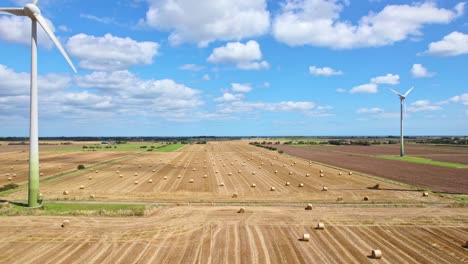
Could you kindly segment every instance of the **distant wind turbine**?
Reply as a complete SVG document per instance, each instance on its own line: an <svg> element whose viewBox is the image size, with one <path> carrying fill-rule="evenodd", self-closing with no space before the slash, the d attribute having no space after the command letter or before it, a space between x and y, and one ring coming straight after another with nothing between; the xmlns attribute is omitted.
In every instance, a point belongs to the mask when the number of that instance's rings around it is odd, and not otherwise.
<svg viewBox="0 0 468 264"><path fill-rule="evenodd" d="M411 87L404 95L402 95L394 90L392 89L390 89L392 92L399 96L400 100L400 156L403 157L404 155L404 137L403 133L404 121L403 123L404 117L403 108L405 108L405 112L406 114L406 109L405 100L408 95L414 88L415 87Z"/></svg>
<svg viewBox="0 0 468 264"><path fill-rule="evenodd" d="M36 207L40 206L39 187L39 168L38 133L38 102L37 79L37 23L41 24L40 25L56 46L76 74L76 69L65 51L51 30L37 5L38 0L33 0L31 4L27 4L22 8L0 8L0 13L21 16L26 16L30 18L32 23L31 40L31 67L30 90L30 141L28 191L28 207Z"/></svg>

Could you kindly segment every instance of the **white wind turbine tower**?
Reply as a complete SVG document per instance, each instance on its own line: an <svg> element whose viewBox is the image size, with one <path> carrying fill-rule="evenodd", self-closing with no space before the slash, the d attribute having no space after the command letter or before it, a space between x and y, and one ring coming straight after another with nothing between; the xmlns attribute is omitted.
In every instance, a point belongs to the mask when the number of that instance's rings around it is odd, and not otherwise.
<svg viewBox="0 0 468 264"><path fill-rule="evenodd" d="M21 16L26 16L30 18L32 23L31 40L31 67L30 90L30 141L28 191L28 207L37 207L41 205L39 201L39 162L38 139L38 114L37 69L37 22L40 25L56 46L76 74L75 67L50 28L46 21L37 5L38 0L33 0L31 4L27 4L22 8L0 8L0 13Z"/></svg>
<svg viewBox="0 0 468 264"><path fill-rule="evenodd" d="M414 88L415 87L411 87L404 95L402 95L394 90L392 89L390 89L392 92L399 96L400 100L400 156L403 157L404 155L404 137L403 133L404 121L403 123L404 117L403 108L405 108L405 113L406 111L405 100L407 96Z"/></svg>

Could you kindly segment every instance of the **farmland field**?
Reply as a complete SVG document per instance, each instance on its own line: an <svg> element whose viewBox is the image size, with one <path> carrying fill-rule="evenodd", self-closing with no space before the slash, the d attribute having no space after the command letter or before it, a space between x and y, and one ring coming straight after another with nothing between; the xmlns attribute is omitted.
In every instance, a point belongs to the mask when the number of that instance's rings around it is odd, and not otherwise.
<svg viewBox="0 0 468 264"><path fill-rule="evenodd" d="M466 263L468 259L467 249L462 246L468 238L468 211L464 202L429 192L428 197L412 186L371 176L382 176L363 170L371 166L356 167L356 159L349 163L347 153L316 151L308 160L252 146L246 141L226 141L190 145L167 152L140 151L41 151L41 170L44 174L40 187L45 203L63 203L49 208L60 208L60 215L21 215L0 217L0 263L223 263ZM0 200L24 201L27 196L26 184L27 156L22 151L0 152L0 171L3 184L15 182L21 186L11 192L0 193ZM149 206L145 216L108 217L92 215L62 216L68 202L76 208L99 208L99 204ZM369 258L372 249L380 249L384 256L380 261ZM468 182L462 176L451 188L463 188ZM425 171L421 178L430 183L432 173ZM375 158L391 168L395 161ZM291 151L287 148L309 151L309 147L285 147L286 153ZM17 173L16 177L6 182L6 173ZM77 163L86 163L86 170L76 170ZM311 235L310 241L299 240L305 232ZM325 230L314 229L319 221L325 224ZM422 164L409 163L408 167L418 169ZM64 220L71 221L68 227L60 227ZM308 202L314 206L312 210L303 209ZM369 156L357 155L351 157L363 158L365 163ZM245 208L245 213L237 213L240 207ZM327 157L327 163L317 158Z"/></svg>

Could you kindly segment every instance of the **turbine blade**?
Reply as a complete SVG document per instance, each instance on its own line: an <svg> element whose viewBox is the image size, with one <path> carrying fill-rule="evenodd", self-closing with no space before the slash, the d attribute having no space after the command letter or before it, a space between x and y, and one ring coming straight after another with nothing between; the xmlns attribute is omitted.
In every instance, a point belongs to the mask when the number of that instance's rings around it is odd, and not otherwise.
<svg viewBox="0 0 468 264"><path fill-rule="evenodd" d="M20 16L25 16L23 8L0 8L0 13L2 14L6 14Z"/></svg>
<svg viewBox="0 0 468 264"><path fill-rule="evenodd" d="M405 98L414 88L415 87L411 87L404 95Z"/></svg>
<svg viewBox="0 0 468 264"><path fill-rule="evenodd" d="M389 88L391 91L399 96L403 96L401 94L390 88Z"/></svg>
<svg viewBox="0 0 468 264"><path fill-rule="evenodd" d="M35 15L35 17L36 19L47 34L54 43L63 56L76 74L77 72L77 71L71 60L52 31L49 28L45 19L39 14L40 15Z"/></svg>
<svg viewBox="0 0 468 264"><path fill-rule="evenodd" d="M38 1L39 0L33 0L32 4L37 5Z"/></svg>

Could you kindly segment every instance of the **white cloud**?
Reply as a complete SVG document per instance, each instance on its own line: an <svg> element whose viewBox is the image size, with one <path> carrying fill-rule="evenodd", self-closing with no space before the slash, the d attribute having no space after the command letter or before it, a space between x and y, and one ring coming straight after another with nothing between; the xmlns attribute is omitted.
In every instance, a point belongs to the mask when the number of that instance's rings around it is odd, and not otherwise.
<svg viewBox="0 0 468 264"><path fill-rule="evenodd" d="M378 87L376 84L372 83L368 84L365 84L353 87L349 92L352 94L367 93L377 93L378 89Z"/></svg>
<svg viewBox="0 0 468 264"><path fill-rule="evenodd" d="M277 103L257 102L235 101L229 104L224 104L220 106L219 112L224 113L245 113L257 111L285 112L295 112L293 111L305 112L316 109L317 107L316 103L306 101L302 102L289 101L285 101Z"/></svg>
<svg viewBox="0 0 468 264"><path fill-rule="evenodd" d="M75 82L79 87L86 88L100 89L108 91L117 91L126 89L135 85L139 85L142 81L136 76L132 73L127 70L122 71L106 72L93 72L89 74L85 75L80 75L75 78Z"/></svg>
<svg viewBox="0 0 468 264"><path fill-rule="evenodd" d="M181 66L178 68L182 70L195 71L197 72L203 70L204 68L205 67L194 64L185 64Z"/></svg>
<svg viewBox="0 0 468 264"><path fill-rule="evenodd" d="M453 97L448 100L449 102L456 103L462 103L464 105L468 105L468 93L466 93L461 95L455 96Z"/></svg>
<svg viewBox="0 0 468 264"><path fill-rule="evenodd" d="M134 65L149 64L153 63L153 57L157 55L158 53L159 44L155 42L138 42L129 38L125 38L115 37L110 34L107 34L102 37L97 37L84 34L79 34L71 37L66 44L70 54L80 59L80 67L85 69L105 71L122 70L130 67Z"/></svg>
<svg viewBox="0 0 468 264"><path fill-rule="evenodd" d="M389 45L408 38L421 36L423 26L429 24L447 24L463 14L465 2L457 4L453 10L438 8L436 3L432 2L417 3L400 5L388 5L378 13L371 12L366 16L362 17L356 25L348 21L340 20L340 14L345 7L336 0L286 0L279 15L275 17L273 24L273 34L276 39L291 46L307 45L329 47L339 49L347 49L361 47L373 47Z"/></svg>
<svg viewBox="0 0 468 264"><path fill-rule="evenodd" d="M336 70L332 68L328 67L319 68L315 66L310 66L309 69L310 73L317 76L321 76L319 75L325 76L342 75L343 73L342 71Z"/></svg>
<svg viewBox="0 0 468 264"><path fill-rule="evenodd" d="M455 56L464 54L468 54L468 34L465 34L455 31L445 36L442 40L435 42L430 43L427 51L423 53L436 56Z"/></svg>
<svg viewBox="0 0 468 264"><path fill-rule="evenodd" d="M340 93L344 93L347 91L345 90L347 89L340 88L336 89L336 92Z"/></svg>
<svg viewBox="0 0 468 264"><path fill-rule="evenodd" d="M383 109L379 108L359 108L359 109L355 111L359 114L374 114L383 113L384 111Z"/></svg>
<svg viewBox="0 0 468 264"><path fill-rule="evenodd" d="M269 64L265 61L261 61L262 55L259 44L255 41L251 40L244 44L239 42L232 42L228 43L224 46L213 49L212 54L208 57L207 61L213 63L217 63L236 64L237 68L245 70L256 70L265 69L269 68Z"/></svg>
<svg viewBox="0 0 468 264"><path fill-rule="evenodd" d="M399 84L400 76L398 75L394 75L389 73L383 76L381 76L375 77L371 79L371 82L375 84L387 84L394 85Z"/></svg>
<svg viewBox="0 0 468 264"><path fill-rule="evenodd" d="M411 69L411 75L415 78L425 78L430 77L434 75L435 74L430 72L421 64L413 64L412 68Z"/></svg>
<svg viewBox="0 0 468 264"><path fill-rule="evenodd" d="M232 83L231 86L231 90L234 92L239 92L246 93L251 91L252 89L251 85L250 84L246 84Z"/></svg>
<svg viewBox="0 0 468 264"><path fill-rule="evenodd" d="M215 99L214 100L214 101L219 102L224 102L235 101L240 100L244 98L244 95L242 94L235 94L227 92L222 95L222 96Z"/></svg>
<svg viewBox="0 0 468 264"><path fill-rule="evenodd" d="M171 31L169 38L170 43L175 45L187 42L194 42L203 47L216 40L222 41L237 40L262 35L268 32L270 24L270 15L267 9L266 0L206 0L202 1L184 0L160 0L162 1L151 0L149 3L149 9L146 14L146 19L143 23L154 28Z"/></svg>
<svg viewBox="0 0 468 264"><path fill-rule="evenodd" d="M207 81L211 80L210 75L206 74L204 74L202 78L203 78L203 80Z"/></svg>
<svg viewBox="0 0 468 264"><path fill-rule="evenodd" d="M407 110L410 112L421 112L432 111L441 110L442 108L441 106L433 103L428 100L420 100L413 102L409 107L408 105Z"/></svg>
<svg viewBox="0 0 468 264"><path fill-rule="evenodd" d="M0 15L0 38L8 42L24 44L30 46L31 44L31 20L26 17L2 15ZM53 44L40 25L38 25L38 45L49 49L53 47ZM45 20L52 32L55 32L55 28L50 20L46 18Z"/></svg>

